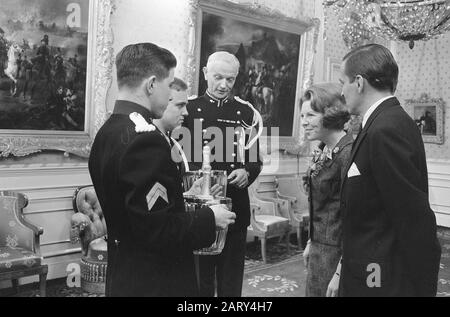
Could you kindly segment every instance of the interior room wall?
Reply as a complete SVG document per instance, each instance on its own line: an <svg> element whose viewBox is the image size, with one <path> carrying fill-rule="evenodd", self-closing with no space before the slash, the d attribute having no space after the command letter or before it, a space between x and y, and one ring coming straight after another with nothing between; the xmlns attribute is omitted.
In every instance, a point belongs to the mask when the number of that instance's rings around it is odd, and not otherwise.
<svg viewBox="0 0 450 317"><path fill-rule="evenodd" d="M171 50L178 59L178 65L176 71L176 76L183 78L187 78L187 54L190 43L188 42L187 29L189 25L190 9L190 5L188 0L178 0L152 1L150 6L148 0L116 0L117 8L112 20L114 36L114 52L117 53L126 45L143 41L149 41ZM282 12L287 16L295 18L307 14L313 14L315 4L313 1L297 0L258 0L254 1L236 0L232 2L244 4L249 3L259 5ZM114 73L113 82L108 94L108 108L110 111L117 95L117 80ZM139 13L140 18L136 19L136 13Z"/></svg>
<svg viewBox="0 0 450 317"><path fill-rule="evenodd" d="M349 50L346 46L343 40L338 21L338 17L331 8L327 8L322 11L326 16L325 28L324 51L324 58L322 63L325 67L322 80L327 82L327 74L329 63L329 61L340 62L345 55ZM325 21L324 16L320 20ZM316 0L316 2L322 2L317 0ZM318 60L317 63L321 63Z"/></svg>
<svg viewBox="0 0 450 317"><path fill-rule="evenodd" d="M422 93L426 93L433 98L442 98L446 103L444 125L444 144L440 145L436 144L426 143L425 145L428 158L433 159L450 159L450 89L450 32L435 40L423 41L416 42L414 48L410 49L407 43L397 43L397 59L400 71L398 88L396 94L404 104L405 99L418 99Z"/></svg>
<svg viewBox="0 0 450 317"><path fill-rule="evenodd" d="M431 207L435 212L438 224L450 228L450 143L449 139L450 135L450 88L450 32L436 39L425 42L420 41L415 43L414 49L409 49L408 43L398 42L390 42L389 45L399 65L400 75L396 95L404 106L405 99L418 98L422 93L426 93L433 98L442 98L446 103L445 113L444 144L440 145L425 142L429 178L430 198ZM327 14L326 33L326 39L324 43L324 52L323 57L317 56L316 64L326 65L321 77L317 77L318 80L327 80L326 76L329 58L339 62L348 51L341 35L337 17L331 9L325 9ZM438 53L435 52L435 44L437 45Z"/></svg>
<svg viewBox="0 0 450 317"><path fill-rule="evenodd" d="M70 218L73 214L72 203L72 195L77 187L87 185L91 183L87 167L87 159L71 155L65 156L63 152L54 151L39 153L22 158L18 157L0 158L0 190L16 190L27 194L30 202L25 211L26 218L44 228L44 233L41 239L41 251L44 257L44 262L49 264L49 279L67 276L66 268L68 264L79 260L78 244L71 244L69 240ZM115 9L111 20L114 37L114 55L123 47L128 44L144 41L149 41L170 49L178 59L177 76L185 79L187 72L187 51L189 46L187 32L190 11L189 6L190 0L168 0L162 1L150 0L115 0ZM240 0L235 2L243 3L247 2L259 4L282 12L289 17L298 17L305 14L314 14L314 2L309 0L304 1L292 0L272 0L244 1ZM112 111L114 101L117 95L117 85L114 67L113 72L113 81L107 96L108 111ZM296 171L296 167L284 165L287 170ZM21 283L26 283L36 278L21 279ZM5 287L3 282L0 287Z"/></svg>
<svg viewBox="0 0 450 317"><path fill-rule="evenodd" d="M44 261L49 264L49 279L65 276L67 264L78 260L77 246L69 242L70 217L73 213L71 196L77 187L92 183L87 168L87 160L71 155L67 157L61 152L46 152L22 158L0 158L0 190L13 189L26 193L30 199L30 204L26 211L26 217L45 229L41 240ZM189 0L168 0L162 1L150 0L115 0L116 8L112 17L112 27L114 35L114 55L126 44L147 41L156 43L171 50L178 59L179 65L175 75L186 78L187 50L189 45L186 28L189 22ZM433 209L437 210L440 223L450 226L450 198L450 165L447 161L450 155L447 141L443 146L427 145L427 154L431 160L429 163L431 196L433 203ZM347 51L339 30L337 18L331 12L328 16L327 27L327 41L320 34L315 64L315 82L325 80L328 57L340 60ZM321 0L262 0L254 1L234 0L240 3L248 2L260 4L280 11L290 17L298 17L305 14L323 19ZM409 98L412 91L411 82L416 74L417 53L421 47L419 42L411 53L407 47L398 46L398 58L401 70L411 68L411 74L401 74L399 89L399 98ZM448 35L439 44L441 85L444 99L450 104L449 79L449 55L450 40ZM430 41L427 45L426 59L423 68L429 75L423 74L417 87L434 96L438 95L434 85L437 67L433 63L433 51L429 51L433 47ZM292 174L305 171L306 161L302 159L298 167L295 159L281 153L283 173ZM115 75L107 97L108 109L112 111L112 105L117 95L117 85ZM447 126L445 133L448 137L450 132Z"/></svg>
<svg viewBox="0 0 450 317"><path fill-rule="evenodd" d="M406 99L418 99L422 93L426 93L432 98L442 98L446 104L444 112L444 144L439 144L425 143L427 158L429 176L430 192L430 200L437 217L438 223L445 226L450 226L450 113L450 33L447 33L435 40L416 42L414 48L410 49L407 43L397 43L396 48L398 62L400 71L398 87L396 94L404 106Z"/></svg>

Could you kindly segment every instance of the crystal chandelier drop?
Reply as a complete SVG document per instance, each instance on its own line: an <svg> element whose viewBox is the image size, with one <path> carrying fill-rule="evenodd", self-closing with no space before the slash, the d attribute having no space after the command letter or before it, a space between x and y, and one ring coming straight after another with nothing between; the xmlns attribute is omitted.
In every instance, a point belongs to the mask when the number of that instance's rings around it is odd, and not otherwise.
<svg viewBox="0 0 450 317"><path fill-rule="evenodd" d="M359 16L364 25L361 27L375 37L381 37L390 40L408 41L410 45L410 49L414 47L414 41L432 39L450 30L450 0L325 0L322 4L326 7L332 7L339 11L350 11Z"/></svg>
<svg viewBox="0 0 450 317"><path fill-rule="evenodd" d="M324 36L326 39L326 31L329 17L332 13L337 18L343 39L346 45L350 50L356 47L367 43L374 42L376 34L370 31L366 22L368 15L367 3L363 0L327 0L323 1L324 9L324 23L325 29Z"/></svg>

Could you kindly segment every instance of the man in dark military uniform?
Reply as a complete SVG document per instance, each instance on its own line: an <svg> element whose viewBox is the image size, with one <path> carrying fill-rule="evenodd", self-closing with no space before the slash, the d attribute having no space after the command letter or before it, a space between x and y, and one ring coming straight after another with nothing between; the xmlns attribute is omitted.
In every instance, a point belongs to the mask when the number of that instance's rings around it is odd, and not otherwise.
<svg viewBox="0 0 450 317"><path fill-rule="evenodd" d="M227 197L232 198L232 211L236 213L236 223L229 228L225 245L221 254L214 256L205 255L199 256L200 286L200 292L202 296L214 296L217 284L217 295L221 297L241 297L243 276L247 228L250 222L250 205L247 187L256 179L261 170L262 164L259 158L259 144L248 141L255 140L254 133L257 127L255 119L260 114L245 102L233 97L231 93L239 68L239 62L235 56L226 52L216 52L209 57L207 65L203 70L208 86L205 95L188 102L188 114L184 126L189 129L191 137L191 148L185 151L186 155L190 161L193 169L202 167L202 146L207 145L211 146L211 166L213 170L225 170L228 176ZM186 146L187 140L180 139L181 143Z"/></svg>
<svg viewBox="0 0 450 317"><path fill-rule="evenodd" d="M184 81L176 77L170 86L171 92L168 105L162 117L158 119L153 120L154 125L164 134L172 149L172 158L177 164L181 175L183 175L189 168L187 160L181 147L171 136L172 131L180 127L183 123L185 118L188 114L187 109L188 100L187 85Z"/></svg>
<svg viewBox="0 0 450 317"><path fill-rule="evenodd" d="M198 294L192 250L211 245L215 238L216 226L222 228L234 222L235 215L220 205L185 213L180 175L175 163L171 158L169 144L163 135L152 123L152 118L160 118L167 106L170 90L169 85L173 80L176 60L172 53L151 43L141 43L127 46L117 55L116 62L119 94L112 114L96 135L89 160L89 171L106 220L108 236L108 265L106 287L106 296L194 296Z"/></svg>

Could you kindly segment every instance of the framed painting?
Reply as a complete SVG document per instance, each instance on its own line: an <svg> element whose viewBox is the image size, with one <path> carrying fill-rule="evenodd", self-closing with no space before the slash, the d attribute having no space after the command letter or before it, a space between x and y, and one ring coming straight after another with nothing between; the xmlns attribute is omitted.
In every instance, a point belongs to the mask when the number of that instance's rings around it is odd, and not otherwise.
<svg viewBox="0 0 450 317"><path fill-rule="evenodd" d="M410 99L406 100L406 106L407 110L416 123L421 133L424 142L427 143L444 144L444 119L445 103L441 98L437 99L431 98L426 94L422 94L419 99Z"/></svg>
<svg viewBox="0 0 450 317"><path fill-rule="evenodd" d="M109 21L113 7L112 0L35 0L32 4L27 0L2 0L2 9L0 13L0 156L23 156L44 150L58 150L88 157L93 136L106 115L105 106L106 91L109 86L112 66L112 36Z"/></svg>
<svg viewBox="0 0 450 317"><path fill-rule="evenodd" d="M298 143L300 130L298 105L302 92L312 82L312 63L314 51L317 40L319 20L307 18L296 19L287 17L278 11L256 4L237 4L231 1L205 0L193 1L193 20L192 27L196 28L195 33L190 40L192 42L188 80L194 95L203 95L206 90L206 82L203 75L202 69L206 64L208 56L217 51L227 51L235 55L240 62L240 70L234 86L234 95L251 103L261 114L267 133L267 137L277 137L279 148L285 148Z"/></svg>

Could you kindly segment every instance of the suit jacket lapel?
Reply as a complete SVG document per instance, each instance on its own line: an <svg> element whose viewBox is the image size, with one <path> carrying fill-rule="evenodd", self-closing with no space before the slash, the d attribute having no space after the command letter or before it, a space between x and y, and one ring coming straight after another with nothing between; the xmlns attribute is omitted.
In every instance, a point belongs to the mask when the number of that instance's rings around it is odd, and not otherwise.
<svg viewBox="0 0 450 317"><path fill-rule="evenodd" d="M386 100L380 104L370 116L367 121L364 127L358 135L352 148L350 159L347 164L344 175L347 175L349 169L351 165L354 161L354 159L359 148L366 135L368 130L375 119L377 117L386 109L396 105L401 105L396 97L393 97ZM344 185L347 178L346 176L342 179L341 190Z"/></svg>

